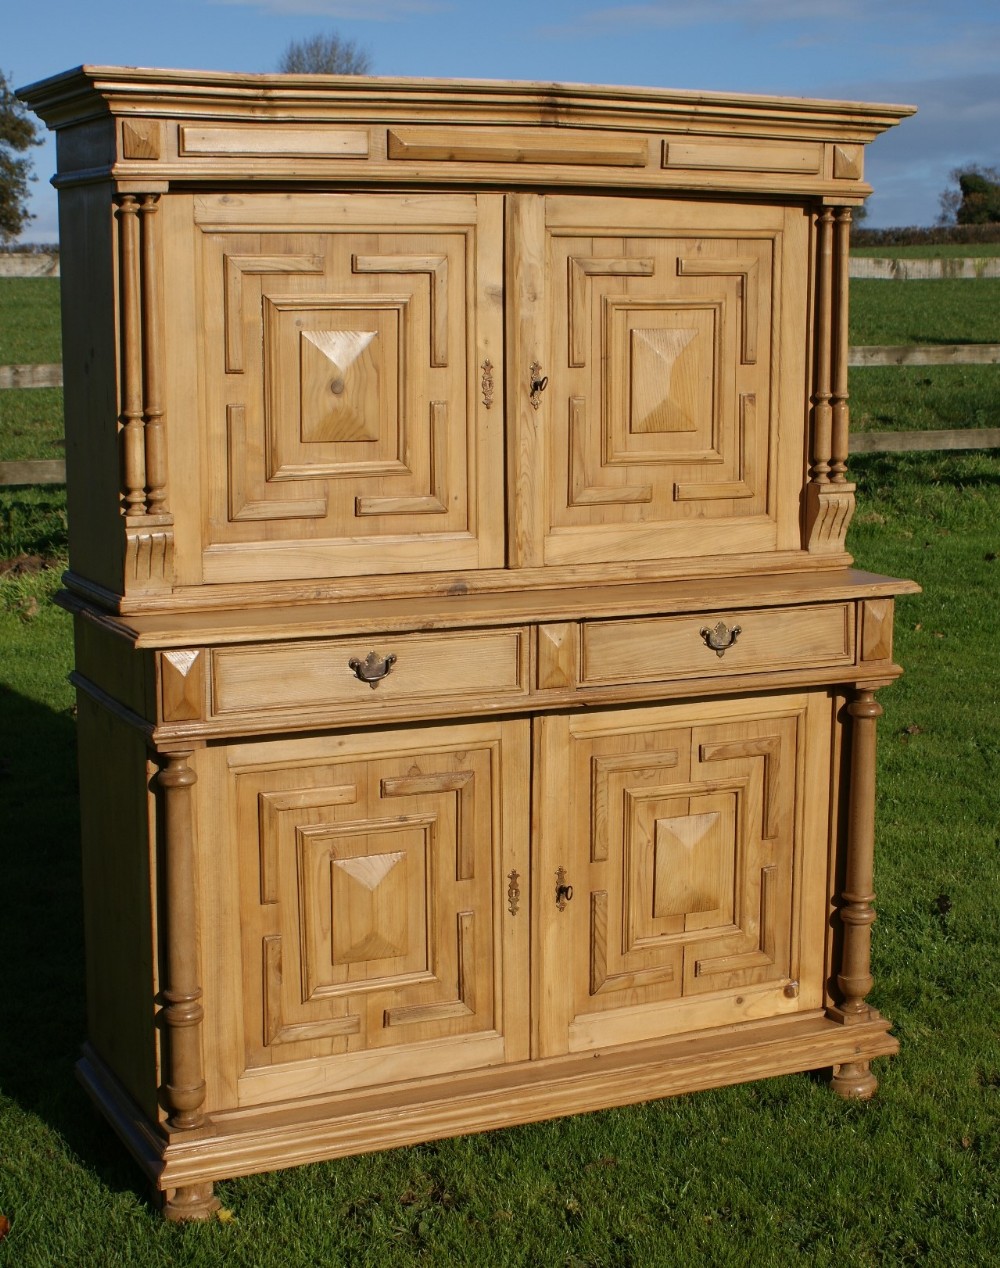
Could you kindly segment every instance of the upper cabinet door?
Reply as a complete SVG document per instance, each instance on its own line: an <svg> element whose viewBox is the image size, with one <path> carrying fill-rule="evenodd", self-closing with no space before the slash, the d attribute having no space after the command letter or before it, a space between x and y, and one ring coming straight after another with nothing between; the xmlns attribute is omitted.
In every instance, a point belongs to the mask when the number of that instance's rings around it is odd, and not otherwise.
<svg viewBox="0 0 1000 1268"><path fill-rule="evenodd" d="M712 555L753 555L800 548L799 504L806 422L803 407L809 315L807 276L808 219L802 210L777 206L651 199L519 195L509 198L508 250L513 346L507 388L516 435L513 463L511 562L517 567L698 560L700 572Z"/></svg>
<svg viewBox="0 0 1000 1268"><path fill-rule="evenodd" d="M495 567L503 564L502 393L482 384L502 356L502 200L498 195L280 194L199 196L193 199L196 268L189 305L202 330L201 400L188 417L204 420L192 447L199 449L203 518L177 546L189 580L228 582Z"/></svg>

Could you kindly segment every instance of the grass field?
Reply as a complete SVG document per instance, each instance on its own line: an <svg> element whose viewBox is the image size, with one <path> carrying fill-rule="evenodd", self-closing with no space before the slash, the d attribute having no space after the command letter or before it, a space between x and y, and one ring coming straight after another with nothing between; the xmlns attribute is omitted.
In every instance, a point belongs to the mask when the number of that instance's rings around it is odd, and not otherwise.
<svg viewBox="0 0 1000 1268"><path fill-rule="evenodd" d="M0 928L0 1212L11 1221L0 1264L18 1268L201 1265L295 1268L300 1265L564 1265L621 1268L750 1265L992 1267L1000 1249L1000 1049L996 1002L1000 988L997 901L1000 885L1000 754L995 604L1000 578L1000 453L870 456L853 461L860 501L849 544L865 568L918 579L925 589L897 606L897 655L907 674L882 694L874 1001L894 1022L902 1053L879 1064L880 1092L868 1106L842 1103L818 1079L798 1076L226 1183L218 1187L231 1221L184 1228L168 1226L148 1207L135 1170L107 1129L93 1118L71 1074L85 1025L68 618L48 602L58 583L54 569L0 580L0 829L5 903ZM60 490L14 490L0 526L0 556L28 550L61 558ZM855 322L875 335L857 342L896 342L898 312L877 321L866 308L869 287L906 291L919 283L869 283L855 299ZM934 287L959 287L976 308L982 282L940 282ZM968 318L968 329L992 330L996 309ZM852 375L856 412L864 392L864 370Z"/></svg>
<svg viewBox="0 0 1000 1268"><path fill-rule="evenodd" d="M924 258L956 257L961 258L985 258L1000 255L1000 242L990 243L958 244L937 244L902 246L851 246L851 255L859 257Z"/></svg>

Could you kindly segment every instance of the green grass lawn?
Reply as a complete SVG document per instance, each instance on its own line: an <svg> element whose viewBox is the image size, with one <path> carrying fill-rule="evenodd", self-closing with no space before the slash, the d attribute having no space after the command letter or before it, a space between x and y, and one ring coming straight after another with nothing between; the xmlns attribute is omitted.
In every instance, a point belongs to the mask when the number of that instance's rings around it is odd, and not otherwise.
<svg viewBox="0 0 1000 1268"><path fill-rule="evenodd" d="M61 340L58 278L0 278L0 364L45 364L58 362L61 358Z"/></svg>
<svg viewBox="0 0 1000 1268"><path fill-rule="evenodd" d="M899 600L895 636L905 677L879 695L886 711L880 726L874 1003L893 1019L902 1047L897 1059L879 1062L880 1092L867 1106L842 1102L817 1078L802 1075L234 1181L217 1186L232 1221L184 1228L166 1225L148 1205L136 1170L108 1129L92 1115L71 1074L85 1026L77 834L70 620L48 601L58 584L64 499L60 490L9 490L0 509L0 557L31 552L50 556L54 569L0 579L0 825L4 915L0 921L0 1212L12 1222L0 1251L3 1266L229 1265L286 1268L309 1265L601 1266L605 1268L790 1266L994 1266L1000 1244L1000 958L997 905L1000 888L1000 662L993 625L1000 580L1000 452L869 456L853 460L860 500L849 542L861 566L920 581L924 593ZM855 318L868 323L863 294ZM980 283L928 283L979 289Z"/></svg>
<svg viewBox="0 0 1000 1268"><path fill-rule="evenodd" d="M950 244L899 246L851 246L851 255L858 257L903 258L985 258L1000 255L1000 242L987 243Z"/></svg>

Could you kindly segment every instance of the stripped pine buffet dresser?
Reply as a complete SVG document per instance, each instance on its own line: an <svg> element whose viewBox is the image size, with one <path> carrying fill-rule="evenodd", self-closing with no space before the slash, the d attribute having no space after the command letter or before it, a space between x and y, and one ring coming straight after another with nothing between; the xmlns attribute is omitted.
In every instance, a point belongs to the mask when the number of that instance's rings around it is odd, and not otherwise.
<svg viewBox="0 0 1000 1268"><path fill-rule="evenodd" d="M21 91L58 137L71 561L61 602L75 614L89 1025L79 1076L176 1219L208 1215L216 1179L787 1072L832 1067L834 1090L850 1098L872 1094L871 1059L896 1050L886 1021L869 1005L876 689L893 681L892 599L915 586L853 570L844 539L855 501L847 460L847 257L851 210L864 200L863 145L911 112L908 107L564 85L223 74L84 67Z"/></svg>

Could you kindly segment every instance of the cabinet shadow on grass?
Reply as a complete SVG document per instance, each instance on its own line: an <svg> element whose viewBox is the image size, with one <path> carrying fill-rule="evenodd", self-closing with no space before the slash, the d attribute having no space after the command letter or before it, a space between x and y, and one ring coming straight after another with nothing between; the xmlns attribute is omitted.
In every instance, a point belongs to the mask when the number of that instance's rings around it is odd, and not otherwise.
<svg viewBox="0 0 1000 1268"><path fill-rule="evenodd" d="M3 1024L0 1028L0 1091L62 1138L68 1152L112 1190L144 1192L143 1178L111 1130L97 1115L73 1073L86 1032L85 977L75 721L71 710L57 712L0 684L0 998L3 1002Z"/></svg>

